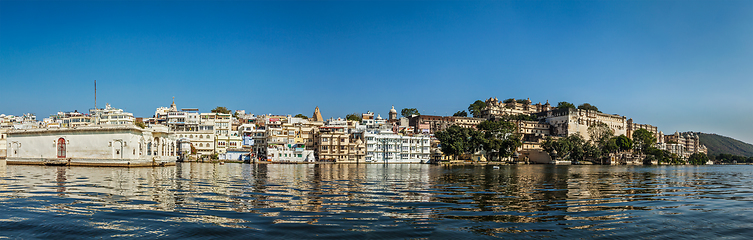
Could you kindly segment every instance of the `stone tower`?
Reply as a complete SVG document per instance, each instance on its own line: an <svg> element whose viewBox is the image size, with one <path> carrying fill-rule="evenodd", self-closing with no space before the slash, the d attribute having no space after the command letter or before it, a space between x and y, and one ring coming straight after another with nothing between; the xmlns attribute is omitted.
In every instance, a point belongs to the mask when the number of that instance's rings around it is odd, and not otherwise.
<svg viewBox="0 0 753 240"><path fill-rule="evenodd" d="M320 110L317 105L317 108L316 106L315 110L312 117L312 121L323 121L323 119L321 115Z"/></svg>
<svg viewBox="0 0 753 240"><path fill-rule="evenodd" d="M389 112L388 120L396 120L397 118L397 113L395 109L394 108L394 104Z"/></svg>

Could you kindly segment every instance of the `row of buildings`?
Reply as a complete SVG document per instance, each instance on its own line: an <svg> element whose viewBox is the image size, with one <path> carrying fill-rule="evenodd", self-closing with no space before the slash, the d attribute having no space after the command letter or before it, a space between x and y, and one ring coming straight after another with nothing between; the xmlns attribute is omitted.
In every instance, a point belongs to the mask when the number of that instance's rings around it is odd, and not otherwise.
<svg viewBox="0 0 753 240"><path fill-rule="evenodd" d="M645 129L654 134L657 140L656 146L685 158L694 153L707 152L696 135L676 133L672 135L664 135L656 126L635 123L632 119L621 116L580 109L558 109L547 102L534 104L529 100L501 101L496 98L490 98L485 101L486 106L481 112L481 118L450 116L416 115L399 118L393 105L386 120L371 112L362 113L359 121L340 119L323 119L317 106L311 118L293 117L289 115L256 115L238 111L231 113L208 112L202 113L197 108L186 108L178 109L174 101L169 107L158 107L151 118L137 118L122 109L114 108L108 104L103 108L90 109L88 113L72 112L61 112L39 121L31 113L20 116L0 115L0 156L38 158L38 152L18 153L18 142L8 142L8 137L47 134L58 136L65 131L81 135L88 131L105 127L112 130L119 126L127 129L141 131L139 140L130 144L133 157L153 156L155 146L159 146L158 156L175 157L188 155L194 158L218 157L224 159L238 159L258 161L291 162L333 162L418 163L444 159L440 146L433 134L454 125L466 128L475 128L480 123L487 120L504 119L512 115L524 115L526 120L514 120L523 143L518 152L521 158L534 162L552 161L540 146L545 136L560 137L578 133L586 139L590 139L588 128L595 124L605 123L617 135L632 137L632 133L639 129ZM117 148L113 142L125 143L121 140L106 139L109 143L107 153L98 157L128 155ZM142 128L131 128L139 124Z"/></svg>

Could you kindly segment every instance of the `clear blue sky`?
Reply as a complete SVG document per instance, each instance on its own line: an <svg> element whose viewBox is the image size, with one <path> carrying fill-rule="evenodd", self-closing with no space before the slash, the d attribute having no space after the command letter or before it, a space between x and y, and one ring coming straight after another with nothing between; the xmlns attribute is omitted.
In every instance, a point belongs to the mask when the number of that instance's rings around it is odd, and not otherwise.
<svg viewBox="0 0 753 240"><path fill-rule="evenodd" d="M97 79L99 107L106 102L142 117L150 117L157 107L169 105L174 95L179 108L195 107L205 112L220 105L257 114L311 114L317 105L325 118L370 111L386 116L392 104L398 109L415 107L423 114L450 115L480 98L529 98L534 102L556 102L591 103L604 112L627 116L638 122L656 125L664 132L695 131L718 133L753 144L753 1L401 1L373 2L369 1L327 2L157 1L0 1L0 113L19 115L28 111L43 117L61 111L85 111L93 107L93 81Z"/></svg>

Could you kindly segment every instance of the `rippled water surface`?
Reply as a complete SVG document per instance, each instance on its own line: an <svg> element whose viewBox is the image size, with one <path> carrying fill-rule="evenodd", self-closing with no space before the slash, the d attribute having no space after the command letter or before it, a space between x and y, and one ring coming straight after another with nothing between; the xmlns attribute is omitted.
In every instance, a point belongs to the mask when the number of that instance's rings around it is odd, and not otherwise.
<svg viewBox="0 0 753 240"><path fill-rule="evenodd" d="M328 239L379 238L542 238L618 239L713 238L746 239L753 235L753 166L559 166L537 165L503 166L499 169L484 166L382 165L329 164L311 165L275 165L183 163L173 167L155 168L89 168L83 167L7 166L0 160L0 237L17 238L76 239L101 237L206 239L211 238L319 238Z"/></svg>

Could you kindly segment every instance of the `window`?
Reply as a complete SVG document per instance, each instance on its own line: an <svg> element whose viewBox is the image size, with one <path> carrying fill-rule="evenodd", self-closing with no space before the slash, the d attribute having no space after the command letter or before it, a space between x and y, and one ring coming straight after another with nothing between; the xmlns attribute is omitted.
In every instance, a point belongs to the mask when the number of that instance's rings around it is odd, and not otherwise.
<svg viewBox="0 0 753 240"><path fill-rule="evenodd" d="M328 146L322 146L322 150L328 150Z"/></svg>

